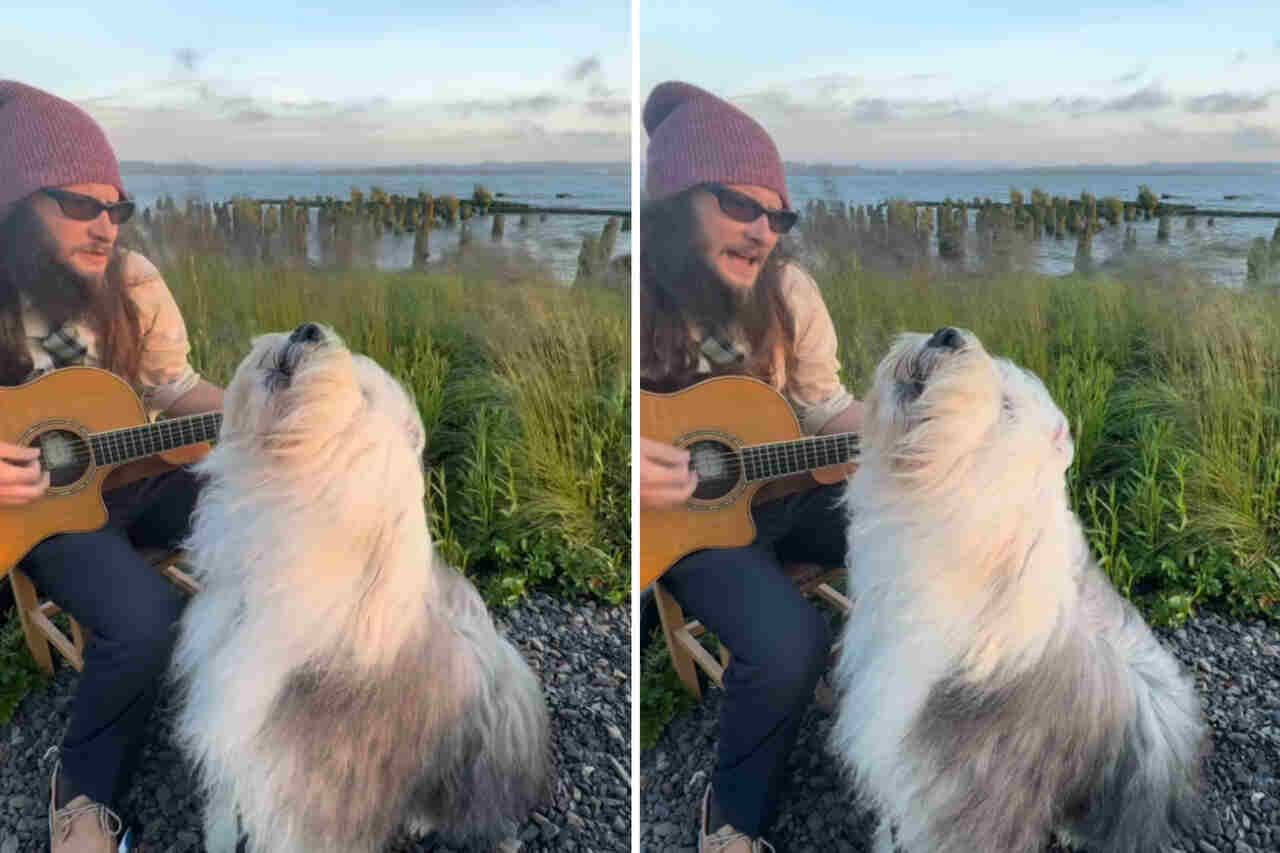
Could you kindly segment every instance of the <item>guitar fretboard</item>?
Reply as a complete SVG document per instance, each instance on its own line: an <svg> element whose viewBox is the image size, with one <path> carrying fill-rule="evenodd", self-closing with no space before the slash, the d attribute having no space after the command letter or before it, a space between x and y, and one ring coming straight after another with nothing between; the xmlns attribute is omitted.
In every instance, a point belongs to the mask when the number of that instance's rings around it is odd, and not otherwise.
<svg viewBox="0 0 1280 853"><path fill-rule="evenodd" d="M111 465L124 463L181 447L213 440L217 437L222 419L222 412L212 412L165 420L135 427L98 433L89 437L95 465Z"/></svg>
<svg viewBox="0 0 1280 853"><path fill-rule="evenodd" d="M853 432L743 447L741 451L744 474L747 481L770 479L804 472L832 465L842 464L850 461L858 454L858 436Z"/></svg>

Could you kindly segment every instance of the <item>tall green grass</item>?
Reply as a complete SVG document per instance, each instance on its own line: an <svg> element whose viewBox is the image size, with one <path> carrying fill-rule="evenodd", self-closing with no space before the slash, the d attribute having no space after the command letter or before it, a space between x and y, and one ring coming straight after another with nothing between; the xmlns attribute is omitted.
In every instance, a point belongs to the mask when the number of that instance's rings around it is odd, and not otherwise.
<svg viewBox="0 0 1280 853"><path fill-rule="evenodd" d="M1174 270L1134 266L1093 276L1052 277L1014 270L967 276L939 274L923 266L892 270L869 268L842 246L823 245L823 263L812 268L837 328L845 383L859 399L869 391L875 367L897 334L952 325L973 330L992 354L1007 357L1037 373L1071 423L1075 454L1066 479L1073 506L1086 530L1092 549L1115 586L1157 624L1178 625L1199 608L1212 607L1236 616L1280 618L1280 289L1233 290L1204 284ZM641 664L641 729L646 747L654 745L667 721L689 705L663 649L651 648Z"/></svg>
<svg viewBox="0 0 1280 853"><path fill-rule="evenodd" d="M1088 531L1094 550L1115 584L1157 622L1178 623L1204 603L1222 607L1236 614L1280 616L1280 292L1209 287L1140 268L1100 276L1055 278L1029 273L953 277L868 270L846 263L837 269L817 272L840 338L845 380L857 397L867 393L875 364L897 333L955 325L973 330L992 354L1008 357L1038 373L1070 421L1077 452L1067 478L1074 507Z"/></svg>
<svg viewBox="0 0 1280 853"><path fill-rule="evenodd" d="M445 556L476 580L492 603L511 603L536 585L619 604L629 595L629 306L624 293L594 288L569 288L549 279L513 283L495 280L481 265L428 272L332 271L285 265L244 265L216 255L186 254L162 270L188 324L194 366L214 382L226 383L256 334L293 328L306 320L332 325L352 349L372 357L400 379L415 396L426 429L432 533Z"/></svg>
<svg viewBox="0 0 1280 853"><path fill-rule="evenodd" d="M183 313L192 345L191 362L202 375L225 386L256 334L292 329L306 320L330 325L356 350L376 360L400 380L414 396L425 426L429 524L442 556L473 579L491 605L510 605L535 588L619 604L630 592L629 451L630 420L629 303L625 292L595 287L566 287L532 265L513 274L511 264L479 255L430 271L326 270L297 265L246 263L219 253L178 251L156 260ZM45 680L26 651L15 614L0 627L0 725L7 721L22 696Z"/></svg>

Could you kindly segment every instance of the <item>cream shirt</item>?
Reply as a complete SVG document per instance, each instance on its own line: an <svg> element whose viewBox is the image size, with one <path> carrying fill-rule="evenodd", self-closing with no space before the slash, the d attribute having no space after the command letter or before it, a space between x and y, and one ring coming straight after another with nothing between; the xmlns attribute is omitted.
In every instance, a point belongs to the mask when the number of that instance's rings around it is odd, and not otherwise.
<svg viewBox="0 0 1280 853"><path fill-rule="evenodd" d="M811 435L817 434L835 417L843 412L854 400L839 377L840 365L837 355L837 339L834 325L816 282L807 272L795 264L789 263L782 269L781 291L792 315L794 348L788 362L774 363L770 383L790 402L804 432ZM711 374L714 367L706 355L699 353L698 374ZM748 348L740 330L733 343L738 351L745 353ZM696 341L703 339L700 330L694 329L690 331Z"/></svg>
<svg viewBox="0 0 1280 853"><path fill-rule="evenodd" d="M141 254L126 250L123 273L127 294L137 308L142 339L138 376L125 378L140 396L149 418L163 412L198 384L200 378L189 362L190 345L182 314L157 268ZM34 368L29 379L58 367L51 354L41 343L52 331L44 317L34 310L24 300L23 323ZM78 321L71 329L87 351L80 363L86 366L103 367L98 333L88 322Z"/></svg>

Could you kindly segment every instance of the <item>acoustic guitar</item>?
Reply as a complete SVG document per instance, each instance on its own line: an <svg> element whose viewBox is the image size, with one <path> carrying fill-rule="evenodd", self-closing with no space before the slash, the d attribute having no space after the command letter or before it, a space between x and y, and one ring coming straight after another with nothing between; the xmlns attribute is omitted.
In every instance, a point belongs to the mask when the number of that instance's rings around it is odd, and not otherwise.
<svg viewBox="0 0 1280 853"><path fill-rule="evenodd" d="M751 514L752 500L764 483L806 473L823 485L848 477L847 463L856 458L859 440L855 432L805 437L790 404L768 384L749 377L730 376L707 379L675 393L640 392L640 433L645 437L689 450L691 467L699 479L694 495L681 506L671 510L641 510L639 529L639 578L641 590L659 578L679 559L699 549L741 547L754 540L756 533Z"/></svg>
<svg viewBox="0 0 1280 853"><path fill-rule="evenodd" d="M128 383L108 371L89 367L67 367L48 373L20 386L0 389L0 441L40 448L39 465L50 474L50 487L44 496L24 505L0 507L0 579L38 543L57 533L93 531L105 525L109 519L101 492L201 459L210 449L209 442L216 438L223 418L219 411L148 423L142 402Z"/></svg>

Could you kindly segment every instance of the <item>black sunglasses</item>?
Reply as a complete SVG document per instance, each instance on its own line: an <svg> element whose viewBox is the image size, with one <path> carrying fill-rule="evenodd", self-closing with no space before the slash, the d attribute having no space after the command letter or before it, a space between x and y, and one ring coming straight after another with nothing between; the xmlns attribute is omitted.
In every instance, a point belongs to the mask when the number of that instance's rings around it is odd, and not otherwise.
<svg viewBox="0 0 1280 853"><path fill-rule="evenodd" d="M763 215L767 216L770 229L776 234L785 234L795 225L800 215L796 211L788 209L769 209L750 197L719 184L708 184L703 187L716 197L721 211L730 218L738 222L747 223L753 222Z"/></svg>
<svg viewBox="0 0 1280 853"><path fill-rule="evenodd" d="M41 192L56 200L63 214L71 219L79 221L90 221L95 219L105 211L113 225L119 225L129 220L135 211L135 201L127 199L108 204L90 196L54 188L44 188Z"/></svg>

